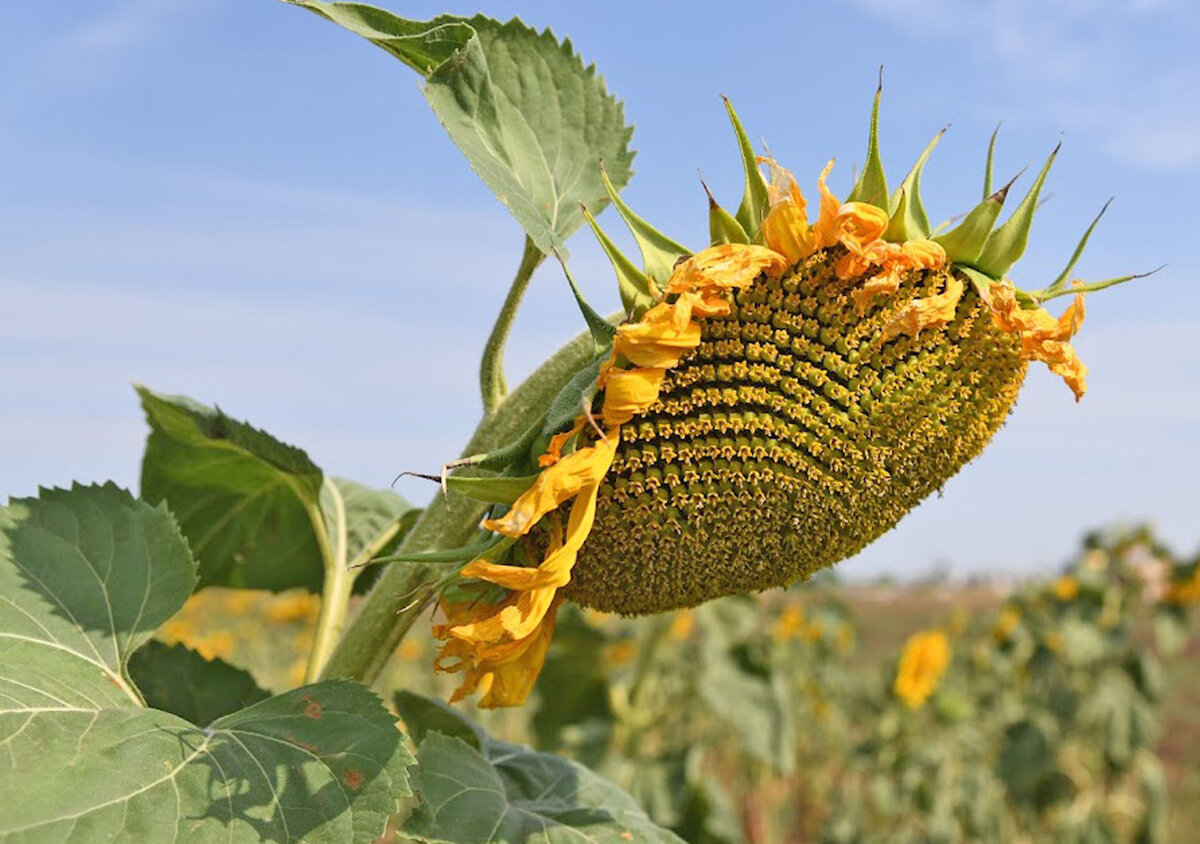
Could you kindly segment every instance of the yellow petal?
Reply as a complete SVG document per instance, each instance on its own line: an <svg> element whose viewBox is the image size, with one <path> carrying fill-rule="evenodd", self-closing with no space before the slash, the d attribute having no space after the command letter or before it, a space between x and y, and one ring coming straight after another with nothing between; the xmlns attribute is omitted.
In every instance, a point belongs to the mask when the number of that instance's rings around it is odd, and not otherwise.
<svg viewBox="0 0 1200 844"><path fill-rule="evenodd" d="M579 449L541 472L532 486L516 500L508 512L499 518L484 521L483 528L514 538L523 535L545 515L576 495L589 484L596 484L606 474L615 454L616 431L608 435L608 442L600 441L589 447Z"/></svg>
<svg viewBox="0 0 1200 844"><path fill-rule="evenodd" d="M732 309L728 300L717 294L710 294L706 295L695 291L687 291L680 294L672 306L673 310L673 326L679 331L684 331L694 317L702 318L728 315Z"/></svg>
<svg viewBox="0 0 1200 844"><path fill-rule="evenodd" d="M629 370L612 369L607 372L604 384L604 401L602 415L606 427L618 426L631 420L634 416L643 412L657 400L659 392L666 370L662 368L639 367Z"/></svg>
<svg viewBox="0 0 1200 844"><path fill-rule="evenodd" d="M862 316L876 298L889 296L898 292L901 282L899 269L891 268L872 277L864 282L861 287L853 290L852 295L857 313Z"/></svg>
<svg viewBox="0 0 1200 844"><path fill-rule="evenodd" d="M834 164L834 160L830 160L823 170L818 179L818 188L821 195L817 222L813 229L814 243L816 248L825 248L832 246L838 242L837 229L837 217L842 204L827 187L826 180Z"/></svg>
<svg viewBox="0 0 1200 844"><path fill-rule="evenodd" d="M888 216L886 212L875 206L859 202L849 202L841 206L836 217L835 228L838 241L853 253L862 254L870 244L880 239L888 224Z"/></svg>
<svg viewBox="0 0 1200 844"><path fill-rule="evenodd" d="M884 329L883 336L886 341L900 334L915 336L923 329L940 327L946 325L954 319L958 303L964 292L964 284L958 278L952 278L947 281L945 292L937 295L914 300L902 309Z"/></svg>
<svg viewBox="0 0 1200 844"><path fill-rule="evenodd" d="M768 164L771 176L768 191L770 209L762 224L762 235L767 246L785 257L790 264L794 264L815 252L816 246L807 218L806 202L792 174L769 158L759 158L760 163Z"/></svg>
<svg viewBox="0 0 1200 844"><path fill-rule="evenodd" d="M496 666L493 672L490 685L479 702L481 708L494 708L524 705L544 664L546 654L552 636L558 606L562 599L557 597L550 607L543 622L532 637L519 657Z"/></svg>
<svg viewBox="0 0 1200 844"><path fill-rule="evenodd" d="M729 289L749 286L762 273L775 277L781 275L790 265L785 257L772 249L754 244L722 244L702 250L679 264L673 272L668 284L668 292L681 293L690 290L709 288Z"/></svg>
<svg viewBox="0 0 1200 844"><path fill-rule="evenodd" d="M909 240L900 245L900 261L905 269L940 269L945 265L947 257L944 248L939 244L930 240Z"/></svg>
<svg viewBox="0 0 1200 844"><path fill-rule="evenodd" d="M1058 320L1059 330L1059 336L1055 339L1069 340L1077 333L1083 322L1085 315L1084 296L1079 292L1071 304Z"/></svg>
<svg viewBox="0 0 1200 844"><path fill-rule="evenodd" d="M674 307L664 302L650 309L639 322L619 326L614 343L614 352L623 356L637 366L668 368L677 364L684 355L699 345L701 338L701 328L690 320L683 328L676 327Z"/></svg>
<svg viewBox="0 0 1200 844"><path fill-rule="evenodd" d="M570 439L580 432L586 423L586 417L580 416L576 420L573 426L569 431L557 434L552 437L545 452L538 459L538 467L545 468L553 465L561 459L561 453L563 448Z"/></svg>

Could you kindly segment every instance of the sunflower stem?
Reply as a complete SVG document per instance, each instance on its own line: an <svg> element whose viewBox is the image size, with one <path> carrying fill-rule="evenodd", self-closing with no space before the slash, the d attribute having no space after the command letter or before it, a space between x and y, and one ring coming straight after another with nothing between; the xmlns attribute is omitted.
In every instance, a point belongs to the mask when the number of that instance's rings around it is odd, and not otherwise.
<svg viewBox="0 0 1200 844"><path fill-rule="evenodd" d="M521 261L503 305L484 348L480 366L480 385L485 418L494 412L508 392L503 370L503 353L512 324L533 274L545 256L527 235Z"/></svg>
<svg viewBox="0 0 1200 844"><path fill-rule="evenodd" d="M322 678L347 677L369 684L374 681L405 634L435 598L435 584L445 573L444 568L400 563L388 566L354 617L321 672ZM487 452L517 437L545 413L554 396L593 355L591 334L584 332L559 350L482 420L462 454L467 455ZM486 505L456 494L448 499L438 492L397 548L396 554L451 548L465 543L476 528Z"/></svg>
<svg viewBox="0 0 1200 844"><path fill-rule="evenodd" d="M357 573L347 567L346 520L344 501L334 482L327 476L322 483L332 505L336 537L331 539L322 509L314 506L309 514L316 533L324 564L324 575L321 605L314 640L305 673L305 682L315 681L333 649L344 626L352 589Z"/></svg>

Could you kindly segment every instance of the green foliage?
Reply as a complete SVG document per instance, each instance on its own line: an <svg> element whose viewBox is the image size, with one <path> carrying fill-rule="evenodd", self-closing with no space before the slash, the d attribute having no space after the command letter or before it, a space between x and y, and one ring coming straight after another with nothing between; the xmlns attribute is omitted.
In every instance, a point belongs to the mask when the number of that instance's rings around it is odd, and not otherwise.
<svg viewBox="0 0 1200 844"><path fill-rule="evenodd" d="M484 731L450 709L408 693L395 701L415 739L419 740L413 784L421 800L404 826L404 832L422 841L440 842L525 844L532 841L557 842L677 842L681 839L654 825L627 794L578 763L491 738Z"/></svg>
<svg viewBox="0 0 1200 844"><path fill-rule="evenodd" d="M151 502L165 501L172 509L200 564L200 586L221 585L277 590L301 586L317 592L322 588L325 562L343 542L338 526L344 523L344 565L370 547L376 555L388 552L400 538L411 506L391 490L374 490L349 481L327 479L306 453L222 412L181 396L167 396L137 387L151 429L142 464L142 497Z"/></svg>
<svg viewBox="0 0 1200 844"><path fill-rule="evenodd" d="M0 817L0 839L24 841L239 841L288 840L369 842L378 836L408 790L406 768L411 760L390 716L367 689L344 680L311 685L208 720L218 710L228 710L232 697L259 697L240 677L234 685L201 699L180 701L188 682L200 682L201 667L193 659L155 651L131 664L131 657L184 602L197 582L197 566L172 516L109 485L44 491L39 498L15 500L0 513L0 687L0 738L10 762L0 772L6 810ZM170 671L182 686L168 693L150 683L144 692L134 682L137 673ZM193 723L144 703L174 697L177 709L188 709L202 720ZM227 667L211 667L210 678L229 680ZM61 776L70 770L68 788Z"/></svg>
<svg viewBox="0 0 1200 844"><path fill-rule="evenodd" d="M425 77L425 96L445 128L479 175L522 226L542 253L565 252L564 241L584 223L581 203L598 214L610 201L599 171L602 161L617 189L624 188L632 174L631 128L625 124L622 104L607 91L594 66L585 66L567 39L560 42L550 31L538 32L515 19L504 24L481 15L469 19L443 15L427 22L411 21L365 4L288 0L317 13L380 46Z"/></svg>
<svg viewBox="0 0 1200 844"><path fill-rule="evenodd" d="M207 725L221 717L268 698L269 693L260 688L250 674L219 659L207 660L199 654L179 644L169 646L155 639L132 654L128 667L130 678L142 694L147 706L176 715L194 724Z"/></svg>

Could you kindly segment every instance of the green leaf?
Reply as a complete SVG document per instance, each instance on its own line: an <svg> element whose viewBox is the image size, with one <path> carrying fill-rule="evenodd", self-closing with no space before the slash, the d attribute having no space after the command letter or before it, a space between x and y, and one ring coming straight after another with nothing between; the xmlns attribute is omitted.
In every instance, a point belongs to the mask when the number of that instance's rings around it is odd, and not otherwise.
<svg viewBox="0 0 1200 844"><path fill-rule="evenodd" d="M749 237L740 222L717 203L707 185L701 178L701 183L708 199L709 211L710 245L714 246L722 244L736 243L744 244L749 242Z"/></svg>
<svg viewBox="0 0 1200 844"><path fill-rule="evenodd" d="M175 523L164 507L153 508L110 484L101 487L43 490L38 499L16 499L0 513L0 711L77 710L140 706L141 699L125 671L130 655L151 638L158 627L181 608L196 584L196 566Z"/></svg>
<svg viewBox="0 0 1200 844"><path fill-rule="evenodd" d="M690 254L690 250L667 237L640 217L620 198L616 187L607 176L606 170L602 167L601 174L610 199L630 231L641 252L645 274L661 286L665 286L679 258Z"/></svg>
<svg viewBox="0 0 1200 844"><path fill-rule="evenodd" d="M608 93L594 66L585 66L568 41L559 42L550 31L538 32L515 19L505 24L480 15L469 19L444 15L427 22L412 21L363 4L290 0L373 42L425 76L425 96L441 122L481 178L511 212L538 248L548 254L557 249L565 254L564 241L583 224L580 202L599 213L609 201L599 170L601 160L618 188L629 182L633 153L628 147L633 128L625 124L622 104Z"/></svg>
<svg viewBox="0 0 1200 844"><path fill-rule="evenodd" d="M345 509L347 560L352 560L367 551L373 551L372 556L387 553L395 547L403 537L417 510L401 496L391 490L371 488L345 479L332 479ZM327 528L333 541L338 541L337 521L330 517L335 508L327 505L329 493L327 488L322 495L322 509L326 516Z"/></svg>
<svg viewBox="0 0 1200 844"><path fill-rule="evenodd" d="M1039 195L1061 145L1060 143L1051 153L1027 194L1010 217L990 234L974 266L995 278L1002 278L1020 258L1025 251L1037 206Z"/></svg>
<svg viewBox="0 0 1200 844"><path fill-rule="evenodd" d="M308 9L371 41L403 62L423 76L428 76L439 66L454 57L475 35L474 28L458 19L447 16L431 22L411 21L399 18L389 12L365 4L353 3L306 2L302 0L286 0L294 4Z"/></svg>
<svg viewBox="0 0 1200 844"><path fill-rule="evenodd" d="M698 680L700 695L707 708L739 736L744 750L783 773L788 773L794 768L795 736L794 710L784 678L775 672L765 652L769 638L762 635L760 610L754 600L742 595L707 604L698 611L704 633L701 665Z"/></svg>
<svg viewBox="0 0 1200 844"><path fill-rule="evenodd" d="M934 137L921 154L901 185L891 203L894 210L884 237L891 242L902 242L912 239L922 239L928 237L930 230L929 220L923 206L920 190L920 177L928 158L947 129L943 128Z"/></svg>
<svg viewBox="0 0 1200 844"><path fill-rule="evenodd" d="M280 442L264 432L185 397L159 395L140 385L137 389L151 429L142 464L141 498L153 502L165 500L178 519L200 565L200 586L223 585L280 591L298 585L319 592L323 579L323 561L315 526L319 520L323 475L303 451Z"/></svg>
<svg viewBox="0 0 1200 844"><path fill-rule="evenodd" d="M409 794L405 770L411 760L391 717L370 691L349 681L326 681L275 697L223 718L203 730L169 713L154 710L116 709L0 714L0 733L13 763L0 771L0 787L9 806L0 817L0 839L45 842L259 842L264 840L367 844L383 833L388 817L399 809L398 798ZM62 772L70 769L70 787L63 787Z"/></svg>
<svg viewBox="0 0 1200 844"><path fill-rule="evenodd" d="M874 97L870 124L867 156L863 171L848 197L847 202L861 202L875 205L890 214L888 189L884 170L879 150L878 131L879 110L882 90L881 80Z"/></svg>
<svg viewBox="0 0 1200 844"><path fill-rule="evenodd" d="M746 132L729 99L722 97L738 143L744 172L745 185L743 198L735 215L737 221L748 235L752 237L758 234L768 210L768 193L766 184L758 167L757 160Z"/></svg>
<svg viewBox="0 0 1200 844"><path fill-rule="evenodd" d="M0 511L0 713L0 740L8 763L0 767L0 789L6 808L0 815L0 839L28 842L251 842L302 839L313 842L369 842L382 833L401 796L408 795L406 768L410 761L393 720L372 693L353 683L338 681L306 687L222 717L204 729L167 712L145 708L128 670L131 655L183 604L195 584L197 566L170 513L109 485L44 491L38 499L17 499Z"/></svg>
<svg viewBox="0 0 1200 844"><path fill-rule="evenodd" d="M625 256L597 223L594 217L585 207L583 211L585 218L598 241L608 257L617 276L618 287L623 307L627 313L639 315L650 308L658 292L648 276L636 267L629 258Z"/></svg>
<svg viewBox="0 0 1200 844"><path fill-rule="evenodd" d="M404 833L421 841L460 844L527 844L531 842L593 842L597 844L625 844L629 842L682 842L672 833L653 824L625 792L576 762L487 738L480 750L462 739L433 731L426 734L417 750L418 766L412 771L413 785L421 800L405 824Z"/></svg>
<svg viewBox="0 0 1200 844"><path fill-rule="evenodd" d="M538 747L551 752L569 749L572 756L588 764L599 764L609 745L614 726L614 716L609 695L609 686L604 657L606 638L603 633L587 623L579 609L569 604L560 611L555 630L538 682L540 691L537 707L530 722Z"/></svg>
<svg viewBox="0 0 1200 844"><path fill-rule="evenodd" d="M581 314L584 318L586 324L593 341L594 350L598 353L610 348L616 333L616 328L602 316L592 308L586 300L574 279L563 256L555 252ZM622 299L625 295L625 291L622 287Z"/></svg>
<svg viewBox="0 0 1200 844"><path fill-rule="evenodd" d="M518 477L498 476L450 476L445 479L447 488L472 499L488 503L511 504L534 484L539 475L536 474Z"/></svg>
<svg viewBox="0 0 1200 844"><path fill-rule="evenodd" d="M484 729L456 710L439 701L409 691L399 691L393 697L394 704L405 724L407 733L416 744L422 743L428 733L435 732L462 740L477 750L481 750L490 739Z"/></svg>
<svg viewBox="0 0 1200 844"><path fill-rule="evenodd" d="M608 354L600 354L579 370L554 397L547 412L542 429L543 435L552 435L569 426L582 411L585 403L590 403L597 391L596 386L601 366L608 358Z"/></svg>
<svg viewBox="0 0 1200 844"><path fill-rule="evenodd" d="M933 240L943 246L949 262L972 265L981 253L994 224L999 215L1012 182L991 195L972 209L958 226L943 234L933 237Z"/></svg>
<svg viewBox="0 0 1200 844"><path fill-rule="evenodd" d="M219 659L209 661L181 644L170 646L158 641L151 641L133 653L128 665L129 674L146 701L147 706L177 715L193 724L207 725L219 718L270 697L269 693L258 686L250 674Z"/></svg>
<svg viewBox="0 0 1200 844"><path fill-rule="evenodd" d="M1104 204L1087 228L1075 248L1066 266L1048 287L1048 291L1055 291L1065 288L1071 273L1084 251L1094 229L1108 209L1115 197L1111 197Z"/></svg>
<svg viewBox="0 0 1200 844"><path fill-rule="evenodd" d="M989 143L985 166L985 175L982 195L982 199L985 200L994 193L992 189L994 166L994 155L996 143L1001 124L998 124L993 132Z"/></svg>

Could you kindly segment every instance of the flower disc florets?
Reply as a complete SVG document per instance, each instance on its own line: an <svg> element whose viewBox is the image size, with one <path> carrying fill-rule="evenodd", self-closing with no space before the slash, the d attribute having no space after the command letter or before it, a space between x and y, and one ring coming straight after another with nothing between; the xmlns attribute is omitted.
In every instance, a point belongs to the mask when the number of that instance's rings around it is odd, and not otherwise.
<svg viewBox="0 0 1200 844"><path fill-rule="evenodd" d="M917 303L965 286L950 269L906 272L897 291L858 314L854 295L862 282L838 280L835 268L845 249L819 250L776 280L762 274L750 287L734 292L730 314L700 319L701 339L698 347L665 375L656 403L622 427L620 444L600 490L596 523L572 573L566 595L582 604L611 612L648 613L697 604L722 595L786 585L857 552L889 528L981 451L1012 407L1026 369L1018 339L997 327L975 290L965 288L946 325L888 336L889 328Z"/></svg>

